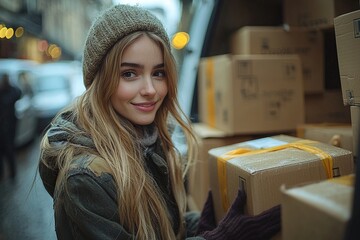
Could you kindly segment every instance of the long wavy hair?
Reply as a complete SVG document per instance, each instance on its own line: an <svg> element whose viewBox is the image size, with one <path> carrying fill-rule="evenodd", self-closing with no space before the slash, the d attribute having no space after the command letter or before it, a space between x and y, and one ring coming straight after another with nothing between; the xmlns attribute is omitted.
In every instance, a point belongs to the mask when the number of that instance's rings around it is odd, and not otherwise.
<svg viewBox="0 0 360 240"><path fill-rule="evenodd" d="M93 82L71 109L73 119L77 124L94 142L96 149L94 153L103 159L110 168L117 188L119 219L120 223L138 239L183 239L185 230L183 217L186 210L186 194L184 184L184 179L188 168L196 155L196 138L192 131L190 122L180 108L177 98L177 78L176 63L171 51L166 45L163 40L153 33L145 32L135 32L125 37L115 44L106 56ZM172 226L172 222L166 207L166 203L159 189L153 184L154 180L145 170L143 163L143 154L136 140L136 131L134 126L128 121L121 118L111 105L110 99L117 87L120 76L119 66L121 65L121 57L125 48L142 36L147 36L155 42L162 49L167 79L168 93L157 113L154 122L157 128L169 170L170 180L173 194L178 205L180 218L177 220L180 224L179 233L175 234ZM56 154L50 154L56 157L56 167L61 170L56 182L61 182L70 166L75 155L94 150L84 148L68 143L64 148L58 149ZM177 151L172 141L169 124L179 126L184 134L188 148L185 157ZM52 150L45 136L42 142L42 153ZM43 157L46 165L53 165L45 161L49 158Z"/></svg>

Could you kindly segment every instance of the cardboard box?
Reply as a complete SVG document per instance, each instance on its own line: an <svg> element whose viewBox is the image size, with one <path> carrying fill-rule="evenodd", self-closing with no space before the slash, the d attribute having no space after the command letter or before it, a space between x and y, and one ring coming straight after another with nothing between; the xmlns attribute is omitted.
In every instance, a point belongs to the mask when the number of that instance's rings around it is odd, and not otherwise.
<svg viewBox="0 0 360 240"><path fill-rule="evenodd" d="M299 187L295 187L288 189L282 188L282 239L287 240L301 240L305 239L332 240L344 239L346 227L351 215L354 190L355 175L352 174L341 177L323 181Z"/></svg>
<svg viewBox="0 0 360 240"><path fill-rule="evenodd" d="M305 95L305 123L346 123L350 124L351 120L350 107L348 106L344 106L343 101L341 89L334 89L330 90L325 90L325 92L318 94Z"/></svg>
<svg viewBox="0 0 360 240"><path fill-rule="evenodd" d="M321 124L309 124L299 125L297 128L297 137L300 138L318 141L349 150L349 151L353 152L353 132L351 124L346 125L342 124L328 123L323 123Z"/></svg>
<svg viewBox="0 0 360 240"><path fill-rule="evenodd" d="M328 178L351 174L354 172L354 165L352 153L350 151L327 144L315 141L297 138L285 135L278 135L270 137L257 139L223 147L212 149L209 152L210 185L213 192L215 212L217 221L219 221L225 214L228 208L235 198L239 189L244 189L247 195L246 212L248 214L255 215L280 203L281 197L280 186L284 184L291 186L303 183L310 183L315 181L324 180Z"/></svg>
<svg viewBox="0 0 360 240"><path fill-rule="evenodd" d="M322 31L312 31L302 28L292 28L288 31L281 27L271 26L246 26L241 28L232 35L231 50L231 54L298 54L302 63L302 67L304 87L304 91L306 94L311 93L319 93L324 91L324 41Z"/></svg>
<svg viewBox="0 0 360 240"><path fill-rule="evenodd" d="M213 128L206 124L202 123L193 123L193 128L199 140L199 148L198 157L196 163L189 168L188 181L188 194L189 206L190 210L201 211L206 200L208 193L210 189L210 182L208 162L208 152L210 149L228 145L237 143L238 142L247 141L255 138L255 136L247 135L230 135L220 130Z"/></svg>
<svg viewBox="0 0 360 240"><path fill-rule="evenodd" d="M353 133L353 154L356 158L356 160L359 156L359 147L360 141L359 143L360 133L360 106L352 106L350 107L351 115L351 121Z"/></svg>
<svg viewBox="0 0 360 240"><path fill-rule="evenodd" d="M332 28L334 25L334 18L342 14L356 10L359 8L359 0L304 0L300 1L290 0L283 0L283 10L284 24L288 24L290 26L299 26L303 27L324 29L328 28Z"/></svg>
<svg viewBox="0 0 360 240"><path fill-rule="evenodd" d="M335 18L334 23L336 38L336 42L340 76L342 93L343 97L343 101L345 105L353 105L360 104L360 10L345 14L344 14Z"/></svg>
<svg viewBox="0 0 360 240"><path fill-rule="evenodd" d="M297 55L234 55L227 54L201 59L199 70L199 112L201 121L228 134L259 134L291 131L295 131L297 125L304 122L304 102L303 89L300 60Z"/></svg>

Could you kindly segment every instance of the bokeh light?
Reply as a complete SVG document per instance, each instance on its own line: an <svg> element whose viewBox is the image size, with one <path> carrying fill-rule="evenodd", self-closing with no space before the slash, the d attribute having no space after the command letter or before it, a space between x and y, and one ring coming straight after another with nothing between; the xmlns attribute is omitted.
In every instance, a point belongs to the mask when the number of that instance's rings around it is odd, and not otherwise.
<svg viewBox="0 0 360 240"><path fill-rule="evenodd" d="M24 33L24 28L22 27L18 27L15 32L15 36L18 38L22 36Z"/></svg>
<svg viewBox="0 0 360 240"><path fill-rule="evenodd" d="M5 35L7 39L9 39L13 37L14 33L14 32L13 28L8 28L6 31Z"/></svg>
<svg viewBox="0 0 360 240"><path fill-rule="evenodd" d="M50 44L50 45L47 50L47 54L50 56L52 57L50 58L56 59L60 58L60 57L62 53L61 48L59 47L55 44Z"/></svg>
<svg viewBox="0 0 360 240"><path fill-rule="evenodd" d="M7 29L6 27L2 27L0 30L0 38L5 38Z"/></svg>
<svg viewBox="0 0 360 240"><path fill-rule="evenodd" d="M14 29L10 27L9 28L4 24L0 24L0 38L2 38L11 39L14 35L18 38L23 36L24 32L24 28L22 27L18 27L14 32Z"/></svg>
<svg viewBox="0 0 360 240"><path fill-rule="evenodd" d="M190 38L189 34L185 32L179 32L175 34L174 35L172 39L172 46L176 49L180 49L184 48L187 44L189 42Z"/></svg>
<svg viewBox="0 0 360 240"><path fill-rule="evenodd" d="M37 46L39 51L41 52L45 52L47 50L48 46L48 42L45 40L40 40L39 42L38 40Z"/></svg>

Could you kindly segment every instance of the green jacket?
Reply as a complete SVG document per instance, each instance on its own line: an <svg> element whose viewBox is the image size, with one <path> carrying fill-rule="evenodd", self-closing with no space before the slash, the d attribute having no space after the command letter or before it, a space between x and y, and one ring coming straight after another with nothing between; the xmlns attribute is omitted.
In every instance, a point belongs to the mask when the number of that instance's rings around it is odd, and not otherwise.
<svg viewBox="0 0 360 240"><path fill-rule="evenodd" d="M107 170L106 165L104 160L90 153L78 156L73 161L65 181L60 184L64 184L64 188L55 187L58 171L47 168L42 162L39 166L39 172L45 188L54 199L54 204L55 226L58 239L64 239L68 240L75 239L135 239L134 235L126 231L126 227L119 224L119 219L116 187L112 176ZM168 168L160 145L157 138L154 143L144 149L146 169L151 173L166 200L169 213L173 220L173 228L175 233L178 233L179 224L178 219L179 212L171 190L168 172ZM63 114L52 125L46 136L51 144L55 147L70 142L91 148L95 148L93 142L87 137L83 135L75 135L77 128L75 124L68 120L68 114ZM188 213L183 217L186 223L187 239L204 239L201 237L194 237L198 222L199 217L199 213Z"/></svg>

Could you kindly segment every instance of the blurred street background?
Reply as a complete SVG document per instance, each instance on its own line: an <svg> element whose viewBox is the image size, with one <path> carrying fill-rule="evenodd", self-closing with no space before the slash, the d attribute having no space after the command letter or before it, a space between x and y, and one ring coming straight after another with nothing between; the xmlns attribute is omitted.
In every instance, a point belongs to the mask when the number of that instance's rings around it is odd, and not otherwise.
<svg viewBox="0 0 360 240"><path fill-rule="evenodd" d="M0 177L0 240L56 240L52 200L45 190L37 173L40 136L55 114L72 102L84 92L81 61L84 43L89 29L99 12L117 3L136 4L148 9L162 21L171 41L172 49L178 65L178 98L181 108L193 123L200 141L199 160L190 170L188 185L189 209L200 210L208 197L208 191L216 181L212 174L217 173L216 164L207 164L209 150L235 143L258 139L262 136L284 134L321 142L353 151L354 159L358 159L359 146L360 98L352 94L353 89L359 90L358 85L346 82L351 79L340 77L340 65L346 70L344 76L359 76L358 67L347 67L359 62L359 44L347 46L347 41L358 41L360 34L360 15L344 22L356 24L347 29L349 34L335 34L334 18L359 9L359 0L326 1L320 0L305 1L277 0L262 1L211 0L0 0L0 84L4 78L23 93L14 105L17 123L15 137L17 173L14 179L5 164L5 176ZM345 226L345 221L330 228L318 220L318 213L300 212L309 218L301 220L295 212L306 207L287 207L292 217L282 229L300 235L311 235L302 239L329 239L313 236L312 231L327 236L330 232L332 237L343 234L338 226ZM175 128L173 138L174 144L181 153L187 153L183 134ZM281 196L269 194L269 190L258 195L264 205ZM278 55L298 55L299 59L283 64ZM3 124L0 120L0 130L7 132L12 121ZM0 146L6 145L8 138L0 131ZM341 36L344 51L338 52L337 36ZM238 184L232 184L233 189L227 189L235 194ZM341 83L345 80L346 90L344 96ZM340 196L350 202L351 194ZM220 200L223 196L219 193L212 196ZM5 113L4 108L0 104L0 113ZM270 62L276 64L277 68L271 67ZM0 96L10 92L6 89ZM238 58L233 55L247 55ZM248 186L253 186L250 179ZM332 212L333 208L326 210Z"/></svg>
<svg viewBox="0 0 360 240"><path fill-rule="evenodd" d="M32 240L49 240L56 239L55 232L53 215L52 200L50 196L44 188L37 172L37 165L39 157L39 139L37 138L29 144L16 151L16 158L18 165L17 175L15 179L6 178L0 181L0 240L13 240L17 239Z"/></svg>

